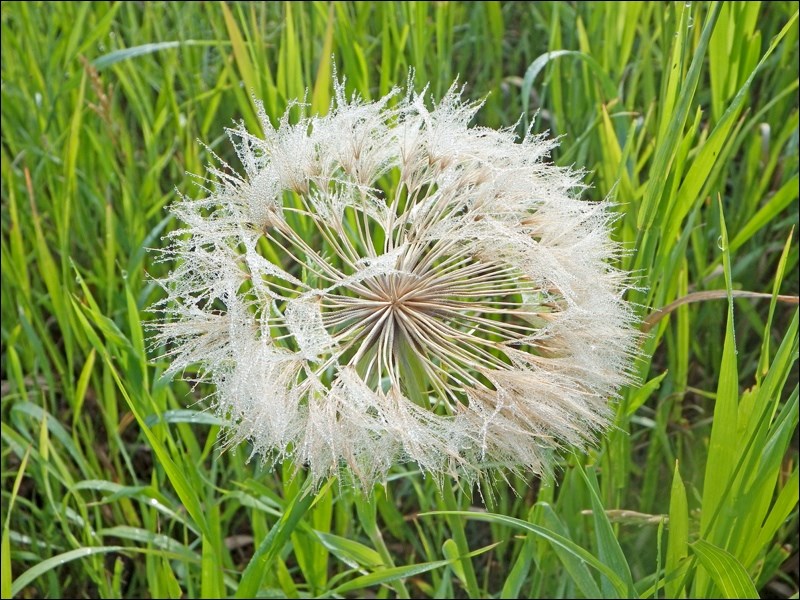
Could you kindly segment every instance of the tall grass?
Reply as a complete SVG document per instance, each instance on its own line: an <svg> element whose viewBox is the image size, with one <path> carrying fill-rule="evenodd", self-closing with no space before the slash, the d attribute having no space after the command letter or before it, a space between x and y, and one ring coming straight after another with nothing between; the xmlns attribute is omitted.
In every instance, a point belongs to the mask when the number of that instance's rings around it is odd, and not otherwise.
<svg viewBox="0 0 800 600"><path fill-rule="evenodd" d="M798 242L798 28L796 3L458 3L454 2L164 3L2 3L2 54L2 597L361 596L396 597L756 597L797 595L797 571L783 565L798 549ZM280 472L264 472L244 448L224 453L215 441L220 424L198 404L207 391L160 377L167 366L148 351L147 310L160 293L150 277L163 273L148 252L174 224L164 208L180 193L196 194L184 172L201 173L210 149L234 161L222 129L238 119L257 129L253 96L261 98L274 119L295 96L324 111L331 97L332 55L349 88L371 99L406 81L408 68L439 97L458 75L472 98L489 97L478 119L493 127L534 122L534 130L563 138L554 160L587 169L587 199L612 198L620 211L615 234L628 250L621 261L640 276L641 289L632 293L647 331L637 369L642 385L625 390L616 407L615 429L587 456L564 455L554 476L541 480L511 479L490 490L441 489L407 465L369 499L332 484L309 496L289 464Z"/></svg>

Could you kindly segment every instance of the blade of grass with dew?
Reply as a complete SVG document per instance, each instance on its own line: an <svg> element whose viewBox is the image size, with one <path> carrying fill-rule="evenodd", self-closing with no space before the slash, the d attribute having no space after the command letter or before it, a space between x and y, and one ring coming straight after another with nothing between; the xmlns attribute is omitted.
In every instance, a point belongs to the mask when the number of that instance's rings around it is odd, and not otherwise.
<svg viewBox="0 0 800 600"><path fill-rule="evenodd" d="M722 493L730 476L739 444L736 436L737 422L738 379L734 327L734 305L731 293L732 288L728 240L720 201L718 205L720 213L721 233L720 241L725 272L725 283L728 294L727 322L718 387L716 393L713 424L709 446L705 477L701 518L701 534L705 534L710 520L722 498Z"/></svg>

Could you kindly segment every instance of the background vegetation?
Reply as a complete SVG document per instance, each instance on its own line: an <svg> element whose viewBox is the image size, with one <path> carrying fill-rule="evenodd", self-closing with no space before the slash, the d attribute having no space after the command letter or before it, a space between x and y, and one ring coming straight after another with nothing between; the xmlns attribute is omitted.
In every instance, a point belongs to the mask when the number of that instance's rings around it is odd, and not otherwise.
<svg viewBox="0 0 800 600"><path fill-rule="evenodd" d="M797 597L798 505L798 241L798 28L796 3L328 2L298 3L2 3L2 555L2 597L99 597L291 597L681 597ZM437 97L460 75L471 98L489 97L478 121L496 128L534 119L534 130L562 137L555 161L587 169L587 199L610 197L618 203L617 236L629 250L622 262L641 276L643 290L633 292L647 331L638 370L643 386L623 391L613 431L587 456L563 455L552 478L499 481L494 492L437 487L407 464L369 501L333 484L310 497L298 496L303 480L261 470L246 448L221 452L217 421L201 409L205 391L159 377L166 367L147 346L148 308L160 293L150 278L166 270L148 252L175 223L165 210L177 193L198 194L186 172L201 173L211 150L234 162L223 128L240 119L257 129L251 90L275 119L290 99L306 94L314 109L326 110L331 94L331 55L352 89L371 99L406 81L409 66Z"/></svg>

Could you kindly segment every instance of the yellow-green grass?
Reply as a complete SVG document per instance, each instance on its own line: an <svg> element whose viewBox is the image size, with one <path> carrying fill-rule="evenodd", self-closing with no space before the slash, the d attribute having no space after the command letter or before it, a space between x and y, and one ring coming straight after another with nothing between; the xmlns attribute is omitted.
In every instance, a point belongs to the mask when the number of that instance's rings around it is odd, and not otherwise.
<svg viewBox="0 0 800 600"><path fill-rule="evenodd" d="M327 597L743 597L797 595L797 574L781 568L798 549L798 312L798 137L798 24L796 3L553 3L497 2L129 3L2 3L2 12L2 572L2 597ZM587 457L564 453L554 474L542 480L512 478L484 491L438 486L406 464L368 499L333 483L306 496L302 476L291 478L293 466L266 473L245 447L223 453L217 440L220 422L202 408L209 390L160 377L167 366L148 345L149 307L161 294L153 279L169 268L149 253L175 225L165 208L179 193L198 194L185 172L201 173L211 150L235 163L223 129L237 120L256 130L255 95L276 119L292 98L305 96L315 110L327 109L332 91L332 55L349 88L373 99L406 82L409 68L439 97L459 75L472 99L488 96L480 124L526 127L562 138L554 160L586 169L587 199L612 198L619 213L614 236L627 248L621 262L638 276L640 290L630 293L649 329L636 370L642 384L622 391L614 427Z"/></svg>

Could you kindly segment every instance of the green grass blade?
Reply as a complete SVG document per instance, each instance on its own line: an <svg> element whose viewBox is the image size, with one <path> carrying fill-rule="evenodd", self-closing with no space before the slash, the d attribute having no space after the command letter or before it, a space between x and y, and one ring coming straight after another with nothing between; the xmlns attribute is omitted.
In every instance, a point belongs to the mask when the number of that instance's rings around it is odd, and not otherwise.
<svg viewBox="0 0 800 600"><path fill-rule="evenodd" d="M12 486L10 498L6 508L7 512L2 532L2 557L0 558L2 569L2 582L0 585L0 592L3 599L14 597L11 561L10 528L11 516L15 501L19 492L20 487L30 455L31 448L29 446L20 462L20 464Z"/></svg>
<svg viewBox="0 0 800 600"><path fill-rule="evenodd" d="M39 577L45 574L50 570L72 561L89 557L98 554L102 554L116 552L121 552L127 549L122 546L96 546L80 548L69 551L53 556L38 563L21 574L13 583L11 589L11 597L16 596L27 586Z"/></svg>
<svg viewBox="0 0 800 600"><path fill-rule="evenodd" d="M599 598L603 596L594 578L588 568L584 560L580 559L557 544L550 544L577 587L586 598ZM544 523L550 530L566 539L570 539L568 531L551 506L547 504L540 504L536 507L542 510Z"/></svg>
<svg viewBox="0 0 800 600"><path fill-rule="evenodd" d="M287 542L292 532L311 506L315 499L315 495L311 492L310 479L303 489L299 491L286 508L285 512L262 541L242 574L240 582L235 594L236 598L254 598L258 594L263 577Z"/></svg>
<svg viewBox="0 0 800 600"><path fill-rule="evenodd" d="M688 552L689 523L688 518L688 506L685 488L681 478L677 461L676 461L670 498L669 519L669 528L665 569L665 579L680 569ZM667 598L686 598L685 590L679 586L680 581L676 579L668 579L665 583L665 592Z"/></svg>
<svg viewBox="0 0 800 600"><path fill-rule="evenodd" d="M563 57L569 57L582 60L587 64L603 89L605 100L611 100L616 97L617 93L615 84L595 58L583 52L570 50L554 50L537 57L528 67L524 75L521 90L523 114L527 115L529 111L529 100L535 79L539 74L551 61Z"/></svg>
<svg viewBox="0 0 800 600"><path fill-rule="evenodd" d="M714 411L714 417L710 440L703 490L703 498L701 520L701 534L707 536L712 516L716 513L721 501L740 449L740 442L737 438L739 385L735 342L731 271L728 240L720 201L721 241L726 288L728 295L727 323Z"/></svg>
<svg viewBox="0 0 800 600"><path fill-rule="evenodd" d="M704 540L700 539L690 545L692 550L721 593L723 598L756 598L760 597L750 577L741 564L728 552Z"/></svg>
<svg viewBox="0 0 800 600"><path fill-rule="evenodd" d="M322 544L336 556L341 560L353 568L360 568L373 569L384 566L383 561L379 553L365 545L353 540L333 534L315 531Z"/></svg>
<svg viewBox="0 0 800 600"><path fill-rule="evenodd" d="M666 128L663 137L659 134L659 143L651 170L652 176L649 181L637 220L637 227L641 230L650 230L657 215L661 212L660 207L663 201L664 189L670 167L689 113L691 103L697 88L708 43L718 17L720 8L720 4L713 4L702 30L701 36L685 78L680 86L674 112L666 112L668 107L664 107ZM675 43L680 46L688 36L688 29L679 30ZM673 70L678 68L677 63L673 63Z"/></svg>
<svg viewBox="0 0 800 600"><path fill-rule="evenodd" d="M619 575L626 585L626 593L624 597L631 597L635 595L635 590L629 565L615 534L599 496L599 489L595 474L593 470L586 471L580 464L576 463L578 469L588 489L592 507L592 514L599 557L606 565ZM615 586L606 577L600 580L604 597L610 596L614 591Z"/></svg>
<svg viewBox="0 0 800 600"><path fill-rule="evenodd" d="M471 552L465 556L458 556L442 560L405 566L385 568L355 578L337 587L330 592L331 595L337 595L373 586L391 583L453 564L489 551L498 546L499 542Z"/></svg>
<svg viewBox="0 0 800 600"><path fill-rule="evenodd" d="M561 548L576 558L585 562L585 564L597 570L609 580L613 586L617 597L627 597L629 590L625 582L614 570L588 551L572 541L544 527L532 524L517 518L494 513L480 513L465 511L437 511L426 513L421 513L420 516L447 515L452 515L509 526L513 528L532 533Z"/></svg>

